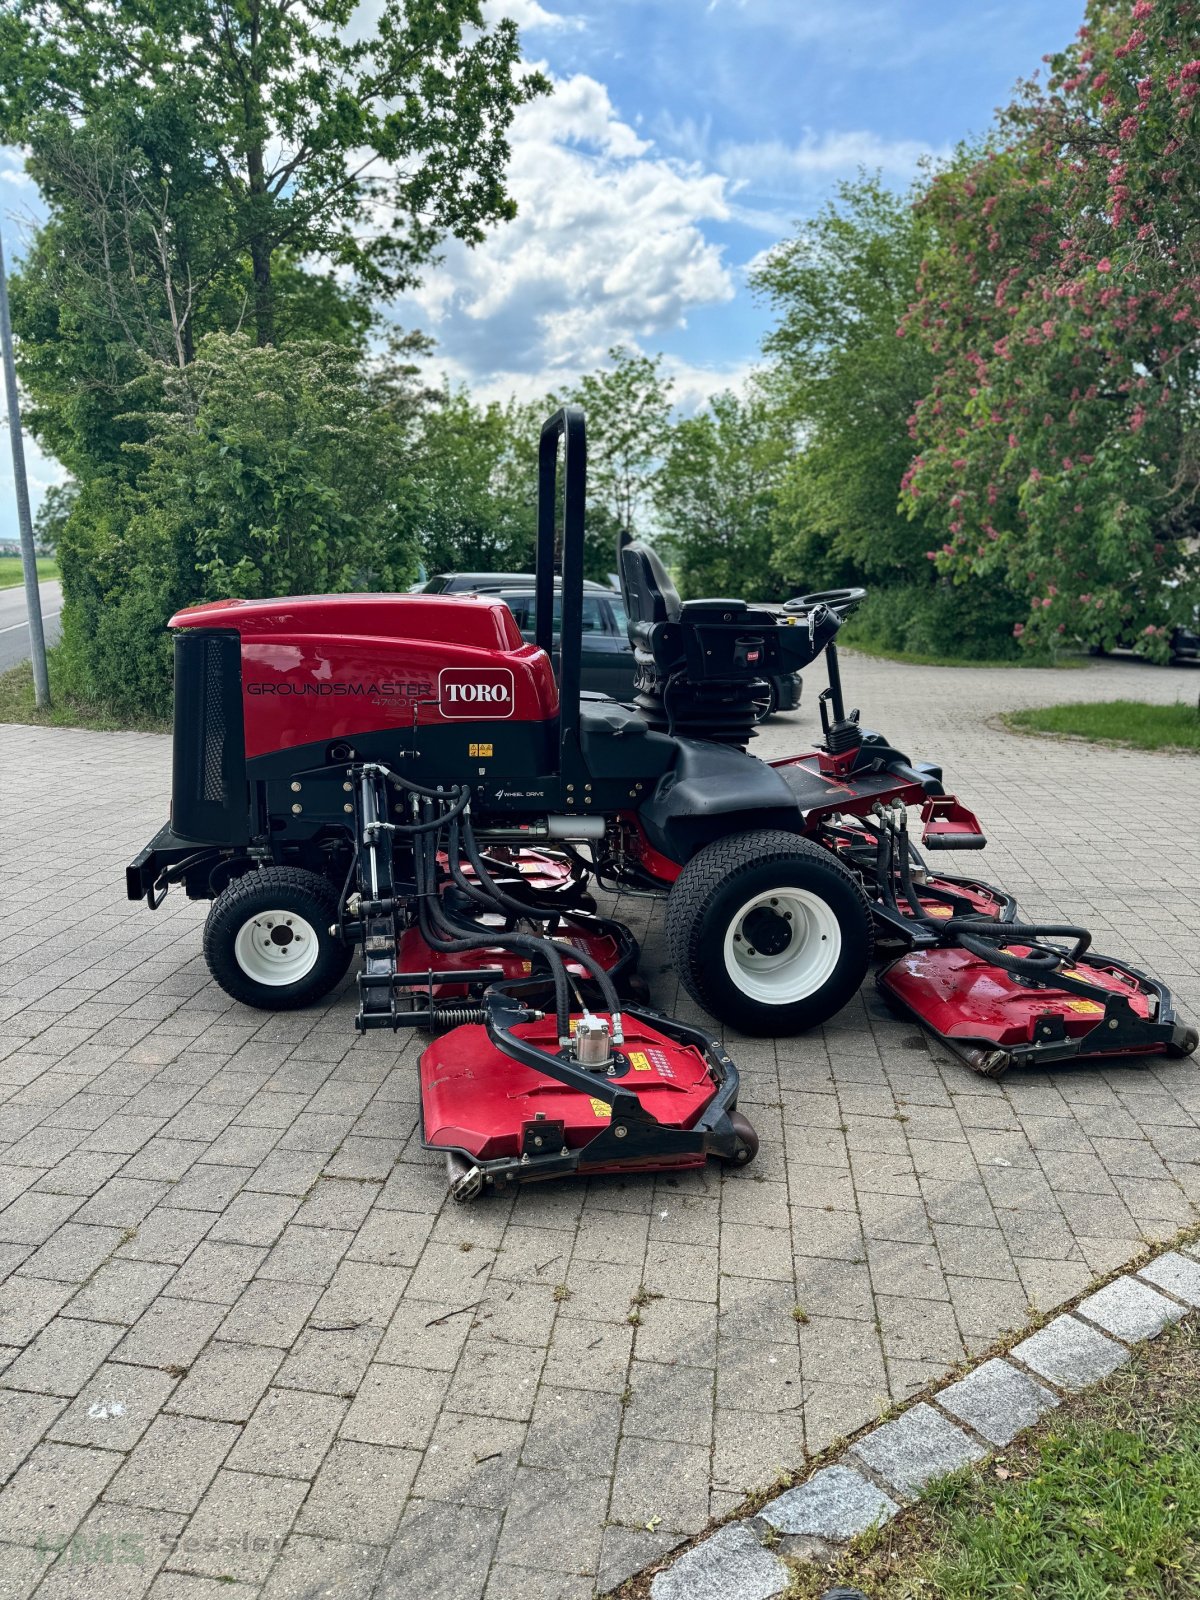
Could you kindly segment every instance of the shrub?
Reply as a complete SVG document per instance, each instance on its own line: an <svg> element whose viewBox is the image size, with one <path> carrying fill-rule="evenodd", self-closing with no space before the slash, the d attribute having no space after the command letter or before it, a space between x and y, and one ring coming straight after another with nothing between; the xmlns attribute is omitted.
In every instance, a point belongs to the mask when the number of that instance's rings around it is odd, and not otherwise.
<svg viewBox="0 0 1200 1600"><path fill-rule="evenodd" d="M65 596L60 664L66 692L138 715L165 715L171 699L169 617L182 606L208 599L403 587L412 577L419 501L411 470L411 393L388 372L369 371L356 351L336 344L296 343L283 350L253 347L245 337L216 335L201 343L194 364L164 379L159 409L148 415L146 443L127 447L142 454L142 468L132 483L96 478L84 486L58 539Z"/></svg>
<svg viewBox="0 0 1200 1600"><path fill-rule="evenodd" d="M1017 659L1021 653L1012 631L1015 620L1024 615L1024 604L1005 587L976 578L967 585L912 583L873 589L844 632L845 643L888 653L939 656L966 661Z"/></svg>

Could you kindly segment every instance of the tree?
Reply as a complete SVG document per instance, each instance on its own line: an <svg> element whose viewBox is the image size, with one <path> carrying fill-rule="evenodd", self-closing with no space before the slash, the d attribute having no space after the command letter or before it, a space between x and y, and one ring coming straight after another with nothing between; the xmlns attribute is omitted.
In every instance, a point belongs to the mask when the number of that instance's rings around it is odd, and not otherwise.
<svg viewBox="0 0 1200 1600"><path fill-rule="evenodd" d="M517 404L477 404L465 389L445 390L425 415L420 446L420 473L424 503L421 527L422 557L430 573L458 570L532 571L536 533L536 451L542 407Z"/></svg>
<svg viewBox="0 0 1200 1600"><path fill-rule="evenodd" d="M422 395L406 360L369 367L346 346L297 342L284 351L256 347L244 336L211 335L198 345L194 362L165 378L158 406L148 417L148 438L137 449L143 468L131 484L97 478L84 485L57 542L67 596L62 665L66 690L128 712L162 714L171 703L170 646L163 623L180 606L211 598L400 588L412 580L421 503L413 454Z"/></svg>
<svg viewBox="0 0 1200 1600"><path fill-rule="evenodd" d="M873 578L889 581L920 575L926 541L898 509L901 481L911 456L907 419L933 379L934 362L915 342L896 340L896 330L913 297L929 224L913 214L910 198L891 193L878 178L864 176L840 185L836 199L768 255L751 278L755 290L770 301L778 318L763 345L776 362L800 431L801 447L780 487L773 560L791 580L808 588Z"/></svg>
<svg viewBox="0 0 1200 1600"><path fill-rule="evenodd" d="M743 398L730 390L713 397L705 411L677 422L671 430L661 469L655 480L654 495L665 551L675 568L683 597L725 596L762 600L772 590L772 518L782 474L794 447L793 431L770 390L754 383Z"/></svg>
<svg viewBox="0 0 1200 1600"><path fill-rule="evenodd" d="M904 342L919 342L937 362L937 376L916 415L917 454L905 484L910 509L935 513L946 536L930 556L940 570L960 576L1001 572L1028 595L1028 617L1014 629L1028 644L1073 639L1105 646L1137 639L1148 653L1167 653L1171 620L1185 620L1200 591L1197 496L1200 491L1200 192L1195 184L1200 78L1193 5L1186 0L1092 0L1077 41L1051 59L1048 84L1028 86L1002 118L986 154L935 179L921 209L934 234Z"/></svg>
<svg viewBox="0 0 1200 1600"><path fill-rule="evenodd" d="M648 357L620 345L607 352L610 365L584 377L564 398L583 407L587 416L589 448L589 500L599 537L599 522L604 519L612 538L606 570L611 570L617 532L625 529L635 536L645 531L640 522L652 498L655 474L666 442L671 409L672 380L662 376L662 356ZM552 395L549 407L563 403Z"/></svg>
<svg viewBox="0 0 1200 1600"><path fill-rule="evenodd" d="M485 27L479 0L383 0L370 32L358 28L355 0L129 0L115 6L62 6L50 0L14 0L0 21L0 138L31 147L34 172L53 199L73 185L61 153L96 139L136 153L134 177L144 228L153 217L150 259L159 258L156 276L197 297L248 261L255 339L265 345L277 338L275 263L279 255L323 258L385 295L405 286L448 233L473 243L516 211L504 185L508 129L515 107L549 87L542 75L521 68L516 26L509 20Z"/></svg>

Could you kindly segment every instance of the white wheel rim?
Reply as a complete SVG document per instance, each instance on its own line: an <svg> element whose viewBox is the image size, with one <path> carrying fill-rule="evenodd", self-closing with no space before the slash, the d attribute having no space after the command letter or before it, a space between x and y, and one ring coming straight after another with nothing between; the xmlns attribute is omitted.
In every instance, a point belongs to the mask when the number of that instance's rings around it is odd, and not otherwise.
<svg viewBox="0 0 1200 1600"><path fill-rule="evenodd" d="M788 1005L812 996L828 981L837 965L842 950L842 936L838 920L828 903L808 889L784 887L761 893L746 901L728 924L724 942L724 960L729 977L746 997L766 1005ZM748 921L762 933L775 935L764 942L776 943L781 931L773 918L753 917L764 910L787 925L788 940L784 948L769 952L758 948L746 925Z"/></svg>
<svg viewBox="0 0 1200 1600"><path fill-rule="evenodd" d="M293 984L307 975L316 964L319 954L319 942L316 930L305 918L291 910L268 910L257 913L244 922L235 939L234 955L243 973L255 982L271 987Z"/></svg>

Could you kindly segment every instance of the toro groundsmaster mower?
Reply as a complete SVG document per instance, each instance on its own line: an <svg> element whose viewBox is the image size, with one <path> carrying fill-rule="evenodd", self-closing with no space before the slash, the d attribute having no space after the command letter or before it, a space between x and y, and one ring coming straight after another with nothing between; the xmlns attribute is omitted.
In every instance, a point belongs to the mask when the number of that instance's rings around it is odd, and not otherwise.
<svg viewBox="0 0 1200 1600"><path fill-rule="evenodd" d="M618 554L639 685L633 705L580 691L586 450L583 413L568 407L547 421L540 442L535 641L527 645L501 600L467 595L347 595L201 604L174 616L176 695L172 819L128 868L128 895L157 907L172 883L211 904L203 951L215 980L237 1001L271 1010L306 1006L332 990L360 951L358 1029L418 1027L435 1035L420 1063L424 1142L448 1153L455 1195L571 1173L672 1169L753 1158L758 1138L737 1109L738 1073L721 1043L645 1007L630 930L598 914L587 887L662 894L669 952L688 993L713 1016L741 1032L783 1036L820 1025L847 1004L865 978L877 940L901 951L878 975L883 993L980 1071L996 1075L1011 1064L1193 1051L1197 1033L1178 1021L1167 989L1122 963L1091 954L1085 929L1024 924L1011 897L971 877L932 872L908 835L908 810L918 807L927 850L979 850L986 842L975 816L944 790L940 767L912 761L845 707L834 636L862 590L801 596L783 615L728 598L682 602L652 549L631 541ZM813 752L767 763L748 753L763 672L802 670L824 654L829 682L820 699L823 741ZM552 665L558 546L562 599L557 679Z"/></svg>

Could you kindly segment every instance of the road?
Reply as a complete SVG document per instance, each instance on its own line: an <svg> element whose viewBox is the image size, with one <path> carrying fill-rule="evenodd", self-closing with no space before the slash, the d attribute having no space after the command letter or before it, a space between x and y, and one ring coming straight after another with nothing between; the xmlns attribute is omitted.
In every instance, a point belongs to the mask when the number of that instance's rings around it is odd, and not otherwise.
<svg viewBox="0 0 1200 1600"><path fill-rule="evenodd" d="M0 672L7 671L30 657L25 591L23 584L0 590ZM58 641L60 630L59 616L62 605L61 585L57 580L40 583L41 608L47 645L51 646Z"/></svg>

